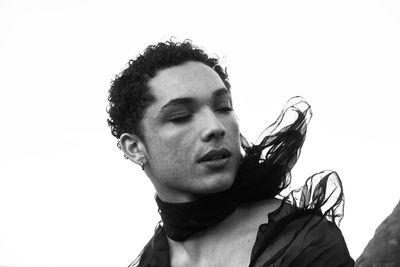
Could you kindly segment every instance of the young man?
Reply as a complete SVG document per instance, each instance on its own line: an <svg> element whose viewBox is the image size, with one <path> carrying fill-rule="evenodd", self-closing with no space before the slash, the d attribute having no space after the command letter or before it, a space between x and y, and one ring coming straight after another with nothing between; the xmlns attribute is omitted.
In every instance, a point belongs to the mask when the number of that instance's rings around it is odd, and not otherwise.
<svg viewBox="0 0 400 267"><path fill-rule="evenodd" d="M201 50L186 41L182 43L167 42L148 47L143 54L130 61L127 69L113 81L110 91L109 124L115 137L119 139L119 145L127 158L141 166L155 187L157 194L156 199L164 225L158 227L153 238L146 246L137 262L138 266L294 266L352 266L353 262L340 232L335 223L326 219L321 212L325 197L316 198L302 205L296 205L286 199L282 202L274 197L288 184L288 176L302 145L308 109L303 113L298 110L299 119L289 127L268 136L257 146L250 147L240 133L237 119L234 113L227 74L219 65L217 59L210 58ZM268 156L263 158L261 154L268 147ZM242 155L240 150L241 144L247 154ZM325 182L333 173L324 176ZM319 183L321 193L326 191ZM327 208L332 213L334 208Z"/></svg>

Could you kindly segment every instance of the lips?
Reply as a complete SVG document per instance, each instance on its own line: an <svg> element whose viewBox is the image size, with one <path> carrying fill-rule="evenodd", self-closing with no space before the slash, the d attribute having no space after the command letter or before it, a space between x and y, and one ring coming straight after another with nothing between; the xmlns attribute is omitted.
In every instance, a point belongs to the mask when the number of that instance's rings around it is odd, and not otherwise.
<svg viewBox="0 0 400 267"><path fill-rule="evenodd" d="M198 160L199 163L204 162L210 162L219 160L223 159L228 158L231 156L231 152L227 149L226 148L222 148L220 149L215 149L208 152L202 157Z"/></svg>

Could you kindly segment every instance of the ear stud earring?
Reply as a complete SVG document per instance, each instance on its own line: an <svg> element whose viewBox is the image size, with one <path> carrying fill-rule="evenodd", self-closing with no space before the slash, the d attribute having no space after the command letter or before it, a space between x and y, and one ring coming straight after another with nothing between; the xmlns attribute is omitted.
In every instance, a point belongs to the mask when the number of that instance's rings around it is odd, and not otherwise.
<svg viewBox="0 0 400 267"><path fill-rule="evenodd" d="M138 165L140 165L142 170L144 170L144 163L143 162L139 162Z"/></svg>

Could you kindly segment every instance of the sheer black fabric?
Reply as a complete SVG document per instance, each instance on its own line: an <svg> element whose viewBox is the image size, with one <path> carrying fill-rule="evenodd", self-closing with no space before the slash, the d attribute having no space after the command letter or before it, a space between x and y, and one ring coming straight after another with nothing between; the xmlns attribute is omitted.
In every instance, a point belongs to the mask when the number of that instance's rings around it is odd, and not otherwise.
<svg viewBox="0 0 400 267"><path fill-rule="evenodd" d="M293 191L284 198L280 207L268 215L268 222L259 226L256 240L249 261L249 267L286 266L294 266L298 267L307 266L354 266L354 262L349 253L345 241L337 224L343 216L344 201L341 182L336 173L331 171L325 171L310 177L302 188ZM156 230L154 236L144 250L139 264L130 266L163 267L170 267L169 247L165 231L160 224Z"/></svg>
<svg viewBox="0 0 400 267"><path fill-rule="evenodd" d="M254 267L269 266L354 266L354 262L349 253L344 239L337 225L343 217L344 200L341 181L335 172L329 171L325 171L311 176L302 188L292 191L283 201L280 207L276 210L268 215L268 223L260 226L255 244L252 252L250 266Z"/></svg>
<svg viewBox="0 0 400 267"><path fill-rule="evenodd" d="M143 250L137 262L132 263L131 266L170 266L170 259L167 236L178 241L186 239L195 233L216 224L232 213L240 203L278 197L282 190L288 186L291 178L290 172L297 160L304 140L308 123L311 117L310 107L301 97L295 97L290 100L276 121L261 134L257 145L251 144L242 136L242 147L245 153L233 186L227 191L206 196L198 201L187 203L166 203L157 198L164 226L158 225L153 237ZM344 199L340 180L335 172L325 171L310 177L301 189L293 191L283 199L279 208L268 215L269 221L259 227L256 240L249 261L251 266L353 266L354 263L349 254L345 242L337 225L343 216Z"/></svg>

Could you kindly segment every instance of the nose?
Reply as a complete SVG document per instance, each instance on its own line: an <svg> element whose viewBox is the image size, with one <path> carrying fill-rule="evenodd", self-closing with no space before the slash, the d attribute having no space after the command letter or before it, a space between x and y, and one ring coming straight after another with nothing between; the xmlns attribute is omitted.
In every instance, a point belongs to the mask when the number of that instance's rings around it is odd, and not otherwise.
<svg viewBox="0 0 400 267"><path fill-rule="evenodd" d="M224 127L216 115L213 111L209 109L205 109L204 112L204 118L201 123L203 128L201 132L201 139L206 142L208 142L214 139L220 139L224 137L225 135L225 129Z"/></svg>

